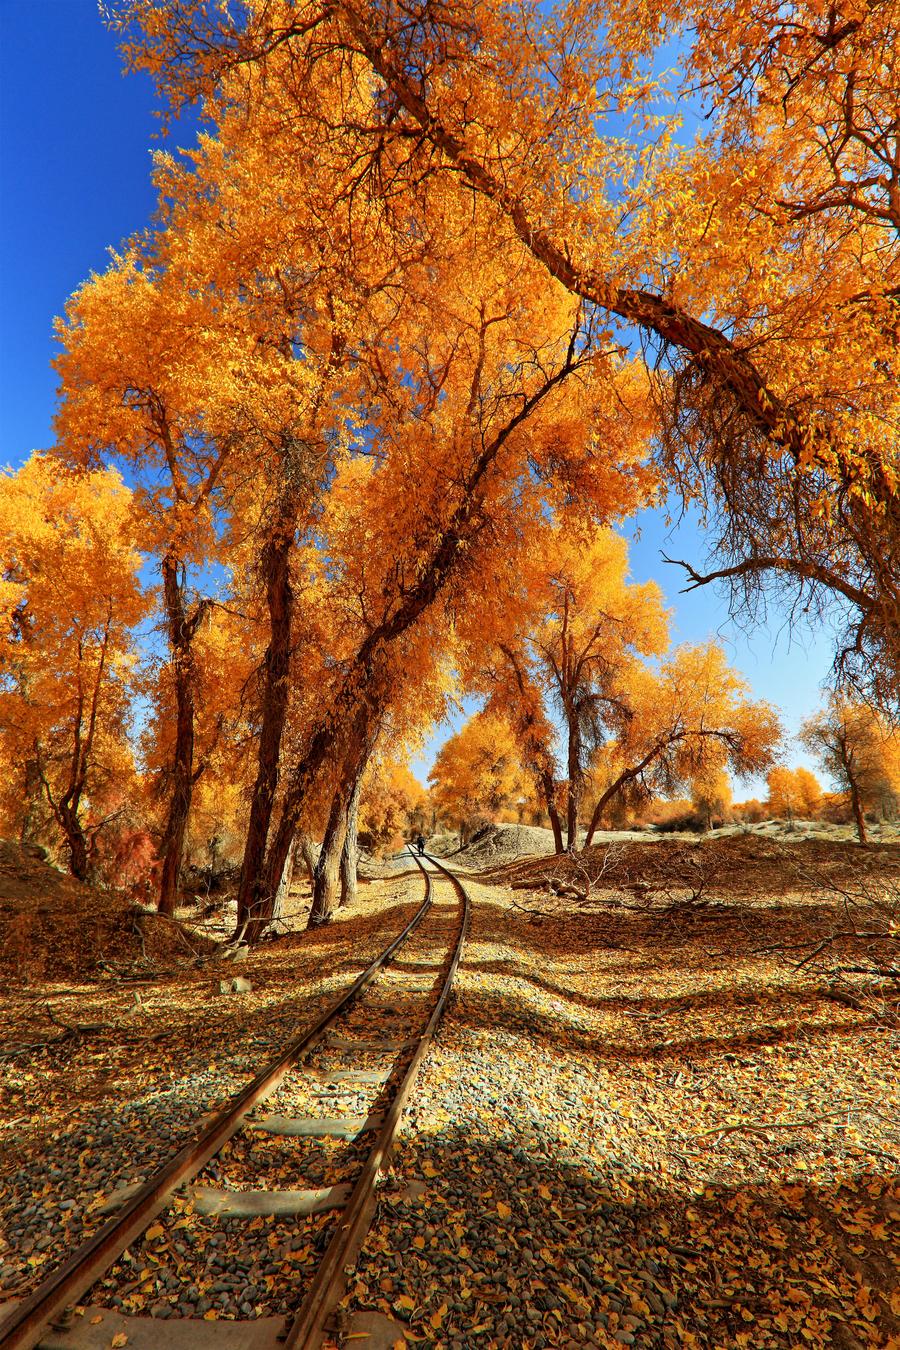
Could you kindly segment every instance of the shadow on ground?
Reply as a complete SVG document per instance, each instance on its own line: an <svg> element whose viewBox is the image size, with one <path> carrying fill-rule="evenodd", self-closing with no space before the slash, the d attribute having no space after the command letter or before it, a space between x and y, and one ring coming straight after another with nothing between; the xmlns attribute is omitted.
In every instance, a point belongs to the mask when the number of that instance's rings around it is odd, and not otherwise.
<svg viewBox="0 0 900 1350"><path fill-rule="evenodd" d="M684 1195L636 1174L628 1158L600 1170L548 1146L525 1125L520 1136L483 1140L464 1128L451 1128L409 1143L400 1160L405 1172L430 1175L428 1195L418 1202L394 1203L384 1198L351 1287L353 1307L374 1307L407 1321L416 1344L450 1347L567 1347L636 1345L670 1350L816 1346L848 1350L872 1350L900 1328L889 1301L898 1277L889 1245L900 1217L887 1177L865 1174L831 1190L805 1185L706 1186L700 1194Z"/></svg>

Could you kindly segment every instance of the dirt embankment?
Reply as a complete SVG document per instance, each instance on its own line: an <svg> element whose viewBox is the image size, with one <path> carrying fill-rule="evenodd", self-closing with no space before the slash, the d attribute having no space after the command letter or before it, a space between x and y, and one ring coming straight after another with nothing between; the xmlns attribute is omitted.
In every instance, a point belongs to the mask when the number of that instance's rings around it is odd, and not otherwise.
<svg viewBox="0 0 900 1350"><path fill-rule="evenodd" d="M508 857L501 841L493 855L459 853L457 861L496 884L539 890L570 886L580 892L631 890L642 892L684 891L708 898L718 893L733 897L774 896L797 890L812 891L864 884L867 879L900 886L900 843L875 844L863 849L848 843L816 838L787 842L754 834L733 834L716 837L709 836L688 840L657 837L647 840L605 841L575 854Z"/></svg>
<svg viewBox="0 0 900 1350"><path fill-rule="evenodd" d="M167 964L207 952L213 945L208 939L186 931L182 925L136 909L115 893L85 884L51 866L36 847L0 839L0 976L24 981L78 979L95 975L107 967L119 969L137 964Z"/></svg>

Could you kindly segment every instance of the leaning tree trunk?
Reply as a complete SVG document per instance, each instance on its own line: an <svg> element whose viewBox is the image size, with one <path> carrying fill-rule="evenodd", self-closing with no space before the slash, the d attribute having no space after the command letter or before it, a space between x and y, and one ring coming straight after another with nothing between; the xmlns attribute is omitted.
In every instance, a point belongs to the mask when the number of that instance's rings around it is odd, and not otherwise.
<svg viewBox="0 0 900 1350"><path fill-rule="evenodd" d="M565 851L560 817L555 797L555 783L552 776L549 772L545 771L541 773L541 785L544 795L547 812L553 834L555 854L561 854Z"/></svg>
<svg viewBox="0 0 900 1350"><path fill-rule="evenodd" d="M367 677L363 683L372 686L378 683L367 641L358 653L355 669L339 691L334 707L318 726L310 739L303 757L293 771L286 793L278 826L269 846L259 890L262 901L260 912L264 922L267 902L277 889L286 856L303 815L307 798L326 762L343 754L346 769L351 748L364 742L368 728L376 735L381 711L372 700L359 692L354 677L365 671ZM317 874L322 860L321 851L314 870ZM314 875L314 909L316 880Z"/></svg>
<svg viewBox="0 0 900 1350"><path fill-rule="evenodd" d="M276 923L284 917L285 906L292 885L298 851L299 841L295 840L294 844L288 853L280 882L272 905L271 923Z"/></svg>
<svg viewBox="0 0 900 1350"><path fill-rule="evenodd" d="M301 831L298 835L298 844L299 852L307 872L308 881L312 886L314 879L314 871L317 860L312 839L307 833Z"/></svg>
<svg viewBox="0 0 900 1350"><path fill-rule="evenodd" d="M160 914L170 915L174 913L193 788L193 769L196 672L193 649L193 638L201 613L200 609L190 618L186 615L184 589L179 577L179 559L168 552L163 559L162 569L176 701L176 730L172 776L172 789L167 820L163 836L163 856L158 907Z"/></svg>
<svg viewBox="0 0 900 1350"><path fill-rule="evenodd" d="M70 872L76 879L83 881L87 878L89 861L88 841L79 819L77 803L74 808L63 800L61 803L57 815L70 855Z"/></svg>
<svg viewBox="0 0 900 1350"><path fill-rule="evenodd" d="M353 799L358 794L359 784L376 740L379 726L379 718L368 705L362 705L355 721L337 789L334 795L324 838L314 874L313 901L307 927L315 927L330 921L338 900L341 871L341 861L348 829Z"/></svg>
<svg viewBox="0 0 900 1350"><path fill-rule="evenodd" d="M348 801L347 792L340 787L334 796L318 860L314 870L313 899L307 927L320 926L330 921L335 907L340 878L340 864L347 827Z"/></svg>
<svg viewBox="0 0 900 1350"><path fill-rule="evenodd" d="M274 895L289 845L304 813L306 798L322 767L342 739L344 728L358 717L360 708L376 723L387 694L385 663L390 645L409 629L442 591L458 562L474 529L483 498L485 479L508 437L553 388L576 367L569 361L514 413L513 418L480 450L461 486L461 498L440 531L430 557L420 571L417 580L377 627L366 636L347 670L333 707L316 727L301 762L296 766L287 785L280 823L267 853L260 893L266 897Z"/></svg>
<svg viewBox="0 0 900 1350"><path fill-rule="evenodd" d="M269 641L263 665L264 673L261 726L255 779L237 898L237 928L243 930L261 907L260 882L278 777L280 751L288 704L293 596L290 573L290 563L295 533L296 511L292 497L285 500L274 529L262 550L262 565L265 577L270 629ZM291 853L289 848L282 869L282 878Z"/></svg>
<svg viewBox="0 0 900 1350"><path fill-rule="evenodd" d="M568 852L577 850L578 815L579 811L582 769L581 760L581 740L578 725L577 709L567 709L568 733L568 751L567 820L567 831L566 846Z"/></svg>
<svg viewBox="0 0 900 1350"><path fill-rule="evenodd" d="M362 772L357 779L350 799L347 816L347 825L340 863L341 906L355 903L357 896L357 877L359 856L358 839L358 826L359 806L362 782Z"/></svg>
<svg viewBox="0 0 900 1350"><path fill-rule="evenodd" d="M852 808L860 844L866 845L868 841L863 810L858 786L855 779L852 775L848 774Z"/></svg>

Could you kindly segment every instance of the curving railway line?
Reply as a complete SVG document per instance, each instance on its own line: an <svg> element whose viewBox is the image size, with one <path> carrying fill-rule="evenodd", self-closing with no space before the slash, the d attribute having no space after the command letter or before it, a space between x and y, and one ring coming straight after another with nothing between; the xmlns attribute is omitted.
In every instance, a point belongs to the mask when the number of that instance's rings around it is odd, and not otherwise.
<svg viewBox="0 0 900 1350"><path fill-rule="evenodd" d="M41 1345L67 1345L73 1306L95 1289L127 1249L138 1241L236 1137L272 1137L295 1142L297 1176L302 1176L304 1142L325 1138L355 1140L361 1162L349 1182L312 1190L220 1190L207 1186L193 1187L189 1198L204 1214L253 1219L257 1215L303 1216L333 1209L337 1217L314 1273L287 1296L292 1312L284 1319L264 1318L241 1323L188 1318L159 1321L156 1345L209 1346L211 1332L238 1346L312 1350L325 1344L331 1317L374 1215L378 1186L387 1169L404 1110L446 1004L462 952L469 916L469 899L461 880L428 854L431 871L416 857L426 891L421 905L407 925L327 1011L288 1043L206 1126L121 1204L117 1212L0 1321L0 1350L22 1350ZM320 1093L339 1105L349 1097L358 1102L368 1086L374 1095L363 1113L299 1117L256 1114L263 1101L283 1094L291 1082L321 1083ZM435 879L450 883L458 900L454 914L434 902ZM90 1344L89 1328L101 1317L80 1319L78 1346ZM100 1324L96 1344L110 1344L109 1324ZM119 1319L114 1325L140 1322L146 1330L148 1319ZM361 1055L375 1069L354 1069Z"/></svg>

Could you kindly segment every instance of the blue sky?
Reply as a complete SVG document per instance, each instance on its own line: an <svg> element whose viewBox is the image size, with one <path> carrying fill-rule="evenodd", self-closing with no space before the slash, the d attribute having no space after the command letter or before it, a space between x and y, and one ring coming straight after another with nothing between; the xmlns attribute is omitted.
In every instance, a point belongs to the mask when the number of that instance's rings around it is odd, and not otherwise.
<svg viewBox="0 0 900 1350"><path fill-rule="evenodd" d="M101 24L95 0L0 0L0 49L3 53L0 111L0 463L14 465L51 442L56 379L49 364L53 354L52 324L72 290L94 269L104 268L108 249L148 222L155 205L150 183L151 155L159 129L149 79L123 75L114 40ZM790 733L817 706L834 651L827 632L791 634L785 615L772 610L768 626L746 634L729 621L725 600L708 590L678 595L678 573L660 561L660 550L703 563L703 536L692 518L670 531L660 513L648 512L639 519L641 534L632 544L632 570L635 580L658 579L674 609L673 634L676 641L699 641L715 635L724 642L729 658L750 682L756 695L778 704ZM424 779L447 729L441 729L412 766ZM793 746L788 757L795 762L810 762Z"/></svg>
<svg viewBox="0 0 900 1350"><path fill-rule="evenodd" d="M95 0L0 0L0 240L0 460L10 464L51 443L55 377L50 367L53 317L62 313L68 295L94 269L103 269L109 249L147 221L155 206L150 181L152 137L157 128L149 79L123 75L114 40L101 24Z"/></svg>

